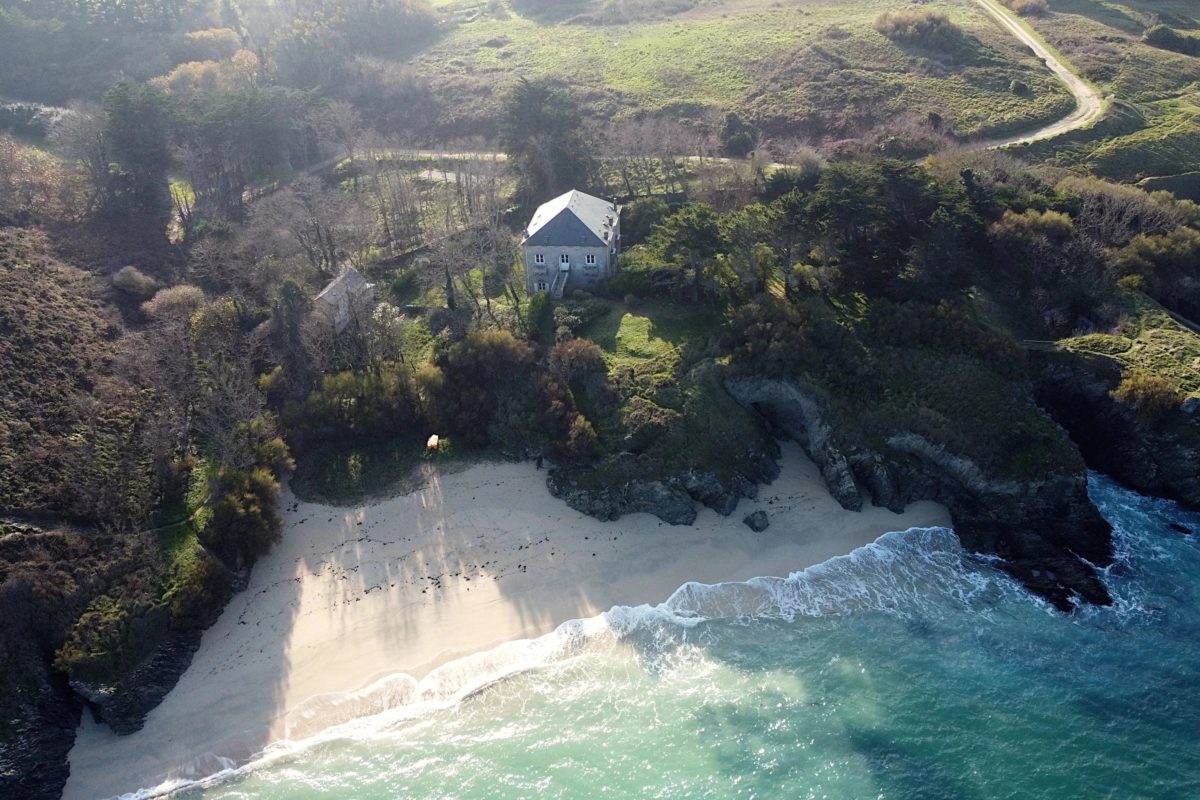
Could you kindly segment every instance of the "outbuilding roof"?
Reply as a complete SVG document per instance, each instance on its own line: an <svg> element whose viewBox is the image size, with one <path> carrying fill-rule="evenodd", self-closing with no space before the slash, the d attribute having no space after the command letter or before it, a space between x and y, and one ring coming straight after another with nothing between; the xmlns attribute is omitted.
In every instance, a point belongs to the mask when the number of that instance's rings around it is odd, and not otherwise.
<svg viewBox="0 0 1200 800"><path fill-rule="evenodd" d="M317 299L324 301L332 305L337 305L344 297L356 295L368 290L370 285L365 277L357 270L353 268L348 268L330 283L317 295Z"/></svg>
<svg viewBox="0 0 1200 800"><path fill-rule="evenodd" d="M615 204L576 190L572 190L542 204L535 212L525 231L525 244L563 246L611 246L614 229L621 209Z"/></svg>

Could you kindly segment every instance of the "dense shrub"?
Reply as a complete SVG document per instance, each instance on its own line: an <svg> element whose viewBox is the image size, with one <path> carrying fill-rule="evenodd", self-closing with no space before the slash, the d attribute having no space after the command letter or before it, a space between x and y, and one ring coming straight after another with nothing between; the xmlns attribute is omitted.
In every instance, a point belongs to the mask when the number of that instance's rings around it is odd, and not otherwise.
<svg viewBox="0 0 1200 800"><path fill-rule="evenodd" d="M422 389L429 397L431 415L447 431L469 445L483 445L489 443L489 431L494 421L503 425L536 411L540 406L533 373L535 353L529 345L518 340L506 331L489 330L474 332L439 355L433 368L418 373ZM504 404L508 416L497 420L497 410Z"/></svg>
<svg viewBox="0 0 1200 800"><path fill-rule="evenodd" d="M630 246L642 243L649 237L651 230L665 218L671 209L663 199L650 197L635 199L623 207L621 215L621 236L623 245Z"/></svg>
<svg viewBox="0 0 1200 800"><path fill-rule="evenodd" d="M205 296L203 291L197 287L184 284L163 289L155 293L151 299L142 304L141 309L144 314L153 319L187 319L205 303Z"/></svg>
<svg viewBox="0 0 1200 800"><path fill-rule="evenodd" d="M278 511L280 487L273 473L262 465L243 470L228 468L221 469L216 476L216 489L211 518L201 533L201 542L226 563L235 568L252 563L278 541L282 531L282 519Z"/></svg>
<svg viewBox="0 0 1200 800"><path fill-rule="evenodd" d="M1049 5L1048 0L1001 0L1002 4L1009 9L1022 16L1041 16L1049 13Z"/></svg>
<svg viewBox="0 0 1200 800"><path fill-rule="evenodd" d="M554 338L554 312L553 303L548 293L544 292L538 292L529 299L526 313L529 337L531 340L543 342L552 342Z"/></svg>
<svg viewBox="0 0 1200 800"><path fill-rule="evenodd" d="M305 405L306 429L322 438L337 439L375 439L400 433L412 426L420 416L418 395L407 368L401 364L389 363L376 370L363 373L346 371L324 377L320 387L310 395Z"/></svg>
<svg viewBox="0 0 1200 800"><path fill-rule="evenodd" d="M548 357L548 371L553 378L567 384L604 371L606 367L600 348L590 340L579 338L562 341L552 349Z"/></svg>
<svg viewBox="0 0 1200 800"><path fill-rule="evenodd" d="M409 269L402 269L395 274L390 283L390 290L393 301L399 304L403 304L409 301L419 290L416 280L416 271Z"/></svg>
<svg viewBox="0 0 1200 800"><path fill-rule="evenodd" d="M1112 398L1116 401L1132 407L1141 415L1154 425L1160 422L1183 402L1184 396L1175 384L1160 375L1141 370L1128 370L1123 373L1121 382L1111 393Z"/></svg>
<svg viewBox="0 0 1200 800"><path fill-rule="evenodd" d="M876 18L875 29L893 41L933 48L953 48L960 45L964 37L962 31L943 13L917 8L884 12Z"/></svg>
<svg viewBox="0 0 1200 800"><path fill-rule="evenodd" d="M607 314L612 309L610 304L583 291L575 291L567 298L554 307L554 323L556 330L566 329L573 334L578 334L589 326L593 322Z"/></svg>
<svg viewBox="0 0 1200 800"><path fill-rule="evenodd" d="M150 298L155 292L157 288L157 282L133 266L129 265L122 268L113 275L112 280L114 287L127 294L140 299Z"/></svg>
<svg viewBox="0 0 1200 800"><path fill-rule="evenodd" d="M1143 38L1146 43L1156 47L1187 55L1195 56L1200 55L1200 37L1189 36L1163 24L1155 24L1145 30Z"/></svg>
<svg viewBox="0 0 1200 800"><path fill-rule="evenodd" d="M618 297L631 296L635 298L644 298L657 296L671 292L676 282L675 271L660 258L657 252L646 246L642 245L633 247L620 254L618 273L609 280L609 290Z"/></svg>
<svg viewBox="0 0 1200 800"><path fill-rule="evenodd" d="M217 558L201 547L196 547L195 552L180 560L175 566L168 589L163 596L170 613L171 624L175 627L199 627L208 623L219 606L220 600L227 596L232 584L233 575Z"/></svg>

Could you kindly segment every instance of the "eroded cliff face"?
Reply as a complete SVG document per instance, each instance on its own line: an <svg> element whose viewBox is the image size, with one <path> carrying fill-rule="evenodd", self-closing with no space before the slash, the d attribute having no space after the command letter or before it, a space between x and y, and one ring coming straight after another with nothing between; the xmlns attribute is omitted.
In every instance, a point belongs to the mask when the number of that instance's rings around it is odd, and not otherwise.
<svg viewBox="0 0 1200 800"><path fill-rule="evenodd" d="M1060 609L1071 610L1076 598L1103 605L1112 601L1094 569L1111 563L1111 529L1088 500L1086 471L1039 476L1026 480L997 479L974 462L910 431L897 431L875 445L853 440L832 427L829 410L819 392L799 381L741 377L728 380L725 387L738 402L761 413L785 434L799 442L818 466L833 496L847 509L860 510L865 499L897 511L917 500L933 500L948 507L961 542L970 550L1000 556L1005 569Z"/></svg>
<svg viewBox="0 0 1200 800"><path fill-rule="evenodd" d="M1140 492L1175 500L1190 508L1200 508L1200 404L1193 399L1185 402L1180 409L1156 423L1147 420L1135 410L1112 399L1111 393L1121 380L1121 367L1111 360L1095 357L1085 358L1068 353L1040 354L1034 364L1035 386L1038 401L1070 435L1079 448L1089 466Z"/></svg>
<svg viewBox="0 0 1200 800"><path fill-rule="evenodd" d="M82 713L91 713L119 734L139 730L147 713L161 701L187 667L205 629L218 617L227 595L216 591L212 605L194 611L185 621L169 621L169 610L148 590L146 604L124 593L120 628L130 640L143 642L128 667L106 662L84 671L102 678L75 675L56 658L84 614L102 597L137 586L152 588L155 556L142 536L62 527L46 529L30 524L0 523L0 660L0 681L7 691L0 693L0 798L58 798L68 775L67 759ZM103 646L124 646L97 634L82 638L88 652ZM235 582L231 573L225 585L231 592Z"/></svg>
<svg viewBox="0 0 1200 800"><path fill-rule="evenodd" d="M621 461L627 462L629 479L598 484L587 479L585 470L552 470L548 476L547 485L552 495L559 498L578 511L603 520L614 520L625 514L641 512L652 514L672 525L690 525L696 520L698 503L727 516L735 510L741 498L756 498L759 484L770 483L779 474L777 445L768 441L768 447L747 452L735 460L740 466L721 475L715 471L702 468L689 468L661 478L638 477L637 456L629 453L607 468L610 473L621 468Z"/></svg>

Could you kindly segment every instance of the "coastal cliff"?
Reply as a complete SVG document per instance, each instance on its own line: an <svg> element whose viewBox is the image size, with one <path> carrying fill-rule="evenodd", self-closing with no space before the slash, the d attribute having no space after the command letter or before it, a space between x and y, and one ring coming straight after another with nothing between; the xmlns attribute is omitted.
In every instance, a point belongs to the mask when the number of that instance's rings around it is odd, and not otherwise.
<svg viewBox="0 0 1200 800"><path fill-rule="evenodd" d="M867 501L900 513L907 504L922 500L938 501L950 510L959 539L972 551L998 556L1005 570L1061 610L1071 610L1079 600L1103 605L1112 602L1095 569L1111 563L1111 530L1088 499L1086 466L1068 445L1055 467L1022 475L1002 474L920 432L895 428L870 438L841 423L827 396L803 379L782 379L733 373L704 389L725 396L709 402L735 401L736 407L723 409L723 424L692 432L714 443L718 456L677 470L661 453L675 451L675 446L652 443L639 453L622 451L593 466L551 470L546 483L552 493L577 510L607 521L634 512L650 513L673 525L689 525L695 520L697 503L729 516L743 497L755 497L758 484L771 482L776 474L777 435L795 440L815 462L831 494L844 509L859 511ZM1065 441L1067 435L1047 421L1044 426ZM659 434L672 441L681 434L668 428ZM682 414L673 424L683 426L688 418Z"/></svg>
<svg viewBox="0 0 1200 800"><path fill-rule="evenodd" d="M207 590L190 596L206 600L172 607L150 540L136 534L113 534L87 529L0 522L0 609L8 623L0 627L0 679L8 689L0 703L0 795L36 800L57 798L68 775L67 755L72 746L82 713L89 713L119 734L140 730L146 716L174 686L190 663L204 629L217 618L234 585L232 574L202 549L197 555L209 568Z"/></svg>
<svg viewBox="0 0 1200 800"><path fill-rule="evenodd" d="M1200 403L1194 398L1186 400L1161 419L1152 420L1112 396L1122 377L1121 366L1108 359L1061 352L1040 354L1035 364L1036 395L1038 400L1070 434L1089 466L1140 492L1174 500L1191 509L1200 508Z"/></svg>
<svg viewBox="0 0 1200 800"><path fill-rule="evenodd" d="M1104 605L1111 601L1094 568L1111 562L1111 530L1088 499L1085 469L1021 480L992 476L977 463L917 433L896 430L876 446L838 434L830 423L828 408L814 389L800 382L740 376L726 382L727 390L742 404L761 413L789 437L797 440L817 464L832 494L846 509L861 509L865 494L873 503L897 511L917 500L935 500L950 509L956 531L967 549L999 556L1005 569L1061 610L1072 609L1074 596Z"/></svg>

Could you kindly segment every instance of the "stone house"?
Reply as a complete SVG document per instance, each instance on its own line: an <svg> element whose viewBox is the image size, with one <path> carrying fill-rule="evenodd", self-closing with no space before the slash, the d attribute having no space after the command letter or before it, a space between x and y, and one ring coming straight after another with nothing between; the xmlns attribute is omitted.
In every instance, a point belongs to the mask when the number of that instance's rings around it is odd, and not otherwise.
<svg viewBox="0 0 1200 800"><path fill-rule="evenodd" d="M349 268L328 284L316 297L313 310L315 314L325 319L332 327L335 333L340 334L352 323L361 324L368 320L372 312L376 295L376 287L354 268Z"/></svg>
<svg viewBox="0 0 1200 800"><path fill-rule="evenodd" d="M620 205L573 190L542 204L535 212L525 231L522 246L528 296L547 291L555 299L561 298L565 291L589 288L616 273L620 242Z"/></svg>

